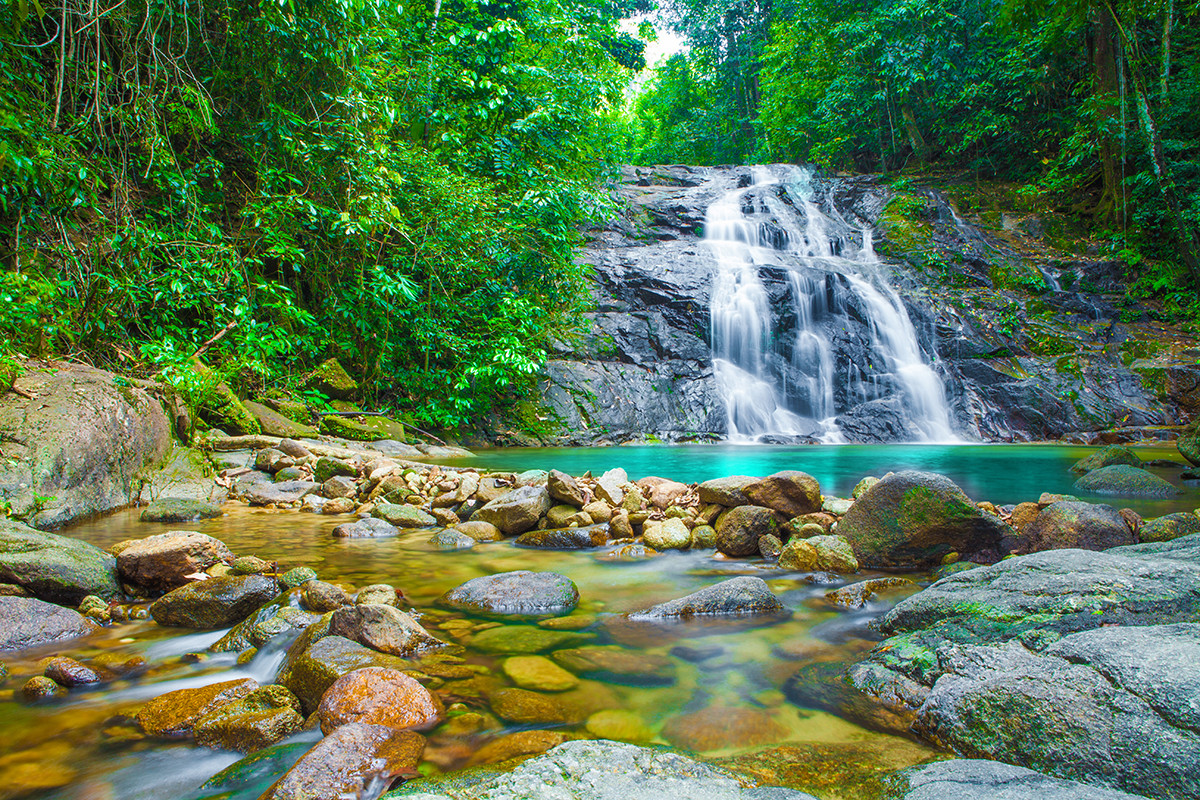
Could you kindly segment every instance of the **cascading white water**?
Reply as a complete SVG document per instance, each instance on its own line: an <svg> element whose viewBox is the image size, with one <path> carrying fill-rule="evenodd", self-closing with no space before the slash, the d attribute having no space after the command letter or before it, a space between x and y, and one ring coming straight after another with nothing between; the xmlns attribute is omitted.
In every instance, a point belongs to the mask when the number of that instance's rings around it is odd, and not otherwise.
<svg viewBox="0 0 1200 800"><path fill-rule="evenodd" d="M832 209L827 215L814 203L810 173L793 167L755 167L752 186L727 193L707 208L705 238L717 261L711 305L713 363L717 386L726 404L730 441L758 441L766 437L814 437L827 442L845 441L837 418L861 405L878 401L897 403L904 430L897 437L926 441L955 441L941 380L923 357L914 326L898 294L886 280L873 248L872 230L853 227ZM791 299L780 309L780 294ZM774 282L769 289L764 275Z"/></svg>

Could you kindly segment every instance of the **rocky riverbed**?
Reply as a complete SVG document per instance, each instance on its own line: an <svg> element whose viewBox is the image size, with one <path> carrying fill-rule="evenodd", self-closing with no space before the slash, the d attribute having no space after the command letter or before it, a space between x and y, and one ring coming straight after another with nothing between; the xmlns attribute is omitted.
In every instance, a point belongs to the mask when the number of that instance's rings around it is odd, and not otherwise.
<svg viewBox="0 0 1200 800"><path fill-rule="evenodd" d="M515 474L408 461L348 442L215 436L208 441L224 503L161 496L113 528L101 520L57 535L12 522L0 524L1 702L9 709L6 753L0 755L0 796L262 798L378 797L386 791L424 798L521 797L540 786L566 797L887 797L1192 798L1200 788L1200 742L1193 708L1200 683L1200 519L1184 512L1146 521L1129 509L1049 495L1002 507L970 496L941 474L911 471L864 477L848 497L834 497L801 469L685 484L665 478L533 470ZM1082 487L1128 498L1184 491L1146 471L1138 452L1116 446L1097 451L1075 466ZM129 789L125 775L160 749L183 747L203 772L166 787ZM81 770L84 752L125 765L111 776L95 764Z"/></svg>

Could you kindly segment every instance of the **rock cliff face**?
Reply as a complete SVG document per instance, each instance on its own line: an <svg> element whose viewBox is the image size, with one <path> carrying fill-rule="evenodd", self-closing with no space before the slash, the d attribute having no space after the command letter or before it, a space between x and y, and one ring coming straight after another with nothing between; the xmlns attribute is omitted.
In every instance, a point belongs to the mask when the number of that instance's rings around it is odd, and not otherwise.
<svg viewBox="0 0 1200 800"><path fill-rule="evenodd" d="M923 357L943 381L955 432L966 440L1021 441L1062 438L1090 442L1172 435L1156 427L1178 425L1200 407L1200 375L1192 342L1128 300L1118 263L1053 251L1035 222L1018 225L1006 218L992 230L964 221L944 196L932 190L908 194L899 214L891 190L870 177L818 178L813 181L814 204L852 230L871 227L891 285L897 289L918 337ZM728 432L727 412L714 374L711 313L716 257L702 238L706 210L717 198L751 183L750 167L626 167L616 190L627 211L593 234L579 259L593 267L594 308L586 335L552 353L542 385L543 404L561 429L554 443L721 440ZM898 410L897 390L886 390L865 402L846 397L845 381L838 380L837 425L847 441L900 441L917 438ZM784 390L803 377L785 344L800 324L792 307L796 284L786 268L762 267L758 276L769 298ZM864 362L871 354L855 344L872 323L861 310L849 309L850 326L831 335L839 362ZM823 284L832 297L847 279L833 275Z"/></svg>

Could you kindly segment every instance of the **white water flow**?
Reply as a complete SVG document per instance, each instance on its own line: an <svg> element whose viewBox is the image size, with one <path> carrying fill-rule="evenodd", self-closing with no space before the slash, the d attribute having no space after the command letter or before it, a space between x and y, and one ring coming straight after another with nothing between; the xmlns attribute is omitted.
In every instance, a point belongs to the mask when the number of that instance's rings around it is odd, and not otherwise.
<svg viewBox="0 0 1200 800"><path fill-rule="evenodd" d="M747 442L810 436L829 443L844 442L843 423L850 418L863 419L879 438L920 441L955 441L942 382L924 357L912 322L897 292L890 286L872 246L872 229L852 226L831 207L827 215L814 203L810 173L793 167L754 167L752 186L727 193L707 208L705 238L717 261L711 305L712 343L715 378L727 408L729 440Z"/></svg>

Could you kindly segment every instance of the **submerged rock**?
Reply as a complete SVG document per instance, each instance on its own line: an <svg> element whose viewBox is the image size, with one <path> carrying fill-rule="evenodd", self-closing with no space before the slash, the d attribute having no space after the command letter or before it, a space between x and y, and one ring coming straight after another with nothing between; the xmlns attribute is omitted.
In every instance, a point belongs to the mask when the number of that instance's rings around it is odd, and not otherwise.
<svg viewBox="0 0 1200 800"><path fill-rule="evenodd" d="M281 778L261 796L261 800L341 800L345 798L375 797L379 787L387 786L395 776L412 772L418 763L424 750L424 739L418 734L408 731L397 732L380 725L349 723L338 728L315 745Z"/></svg>
<svg viewBox="0 0 1200 800"><path fill-rule="evenodd" d="M1165 480L1141 468L1124 465L1114 465L1100 468L1087 473L1075 482L1074 487L1079 492L1101 495L1127 497L1155 497L1160 498L1171 497L1183 492Z"/></svg>
<svg viewBox="0 0 1200 800"><path fill-rule="evenodd" d="M718 615L742 616L759 615L778 615L786 613L782 604L762 579L753 577L741 576L712 585L681 598L664 603L628 615L633 620L647 620L676 618L685 619L695 616Z"/></svg>
<svg viewBox="0 0 1200 800"><path fill-rule="evenodd" d="M260 575L219 577L193 583L173 590L151 604L149 613L159 625L207 630L231 626L243 620L278 593L277 581Z"/></svg>
<svg viewBox="0 0 1200 800"><path fill-rule="evenodd" d="M956 759L917 766L901 770L888 777L886 791L880 800L992 800L1144 800L1142 796L1049 776L1021 767L984 759Z"/></svg>
<svg viewBox="0 0 1200 800"><path fill-rule="evenodd" d="M579 685L579 679L544 656L532 655L520 655L506 658L501 668L518 687L535 691L550 692L566 691Z"/></svg>
<svg viewBox="0 0 1200 800"><path fill-rule="evenodd" d="M867 489L849 510L838 526L837 533L849 540L862 567L892 569L933 567L949 552L971 555L996 551L1004 537L1011 535L1012 529L1001 520L978 509L960 488L944 476L928 472L906 471L887 475Z"/></svg>
<svg viewBox="0 0 1200 800"><path fill-rule="evenodd" d="M115 599L121 592L116 573L116 563L112 556L81 540L39 531L16 522L0 518L0 582L21 586L31 594L41 599L72 605L78 604L86 595L95 595L107 600Z"/></svg>
<svg viewBox="0 0 1200 800"><path fill-rule="evenodd" d="M579 604L579 592L574 583L564 576L550 572L536 572L521 570L472 579L443 595L439 602L445 606L475 613L528 616L559 616L569 613Z"/></svg>
<svg viewBox="0 0 1200 800"><path fill-rule="evenodd" d="M0 651L23 649L85 636L98 630L98 626L75 611L32 598L0 596Z"/></svg>
<svg viewBox="0 0 1200 800"><path fill-rule="evenodd" d="M732 749L744 749L776 742L786 736L787 730L765 710L756 708L714 705L701 710L668 719L663 728L663 735L672 745L696 752L708 752Z"/></svg>
<svg viewBox="0 0 1200 800"><path fill-rule="evenodd" d="M612 645L557 650L552 656L555 662L576 674L608 682L635 685L670 685L676 681L676 664L670 657Z"/></svg>
<svg viewBox="0 0 1200 800"><path fill-rule="evenodd" d="M234 561L233 554L223 542L205 534L192 531L170 531L137 540L129 540L114 546L118 573L125 582L157 593L166 592L190 583L189 576L203 571L217 563Z"/></svg>

